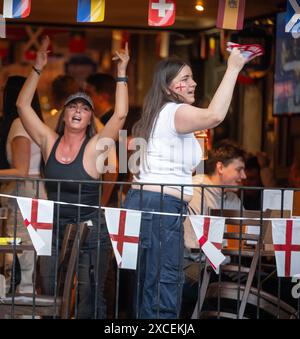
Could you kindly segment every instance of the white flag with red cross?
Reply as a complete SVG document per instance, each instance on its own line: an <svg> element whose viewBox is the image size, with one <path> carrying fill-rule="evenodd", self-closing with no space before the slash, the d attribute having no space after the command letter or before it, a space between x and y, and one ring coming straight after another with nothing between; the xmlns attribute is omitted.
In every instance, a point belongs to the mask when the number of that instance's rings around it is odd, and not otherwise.
<svg viewBox="0 0 300 339"><path fill-rule="evenodd" d="M175 0L149 0L148 15L148 25L151 26L168 26L173 25L173 24L175 20L176 4Z"/></svg>
<svg viewBox="0 0 300 339"><path fill-rule="evenodd" d="M22 215L24 220L24 223L28 231L34 247L38 255L51 256L52 238L53 224L53 220L54 202L46 200L38 199L25 198L16 198Z"/></svg>
<svg viewBox="0 0 300 339"><path fill-rule="evenodd" d="M139 239L141 220L141 213L143 212L115 209L105 208L105 216L108 230L112 244L117 264L119 268L127 269L131 269L135 270L137 265L138 249Z"/></svg>
<svg viewBox="0 0 300 339"><path fill-rule="evenodd" d="M200 246L202 250L205 254L211 265L216 272L218 272L218 268L221 263L225 260L225 256L221 252L224 230L225 226L225 218L214 218L206 217L198 215L191 215L189 217Z"/></svg>
<svg viewBox="0 0 300 339"><path fill-rule="evenodd" d="M300 274L300 220L292 219L284 219L280 220L272 220L272 233L275 255L277 271L277 275L280 277L291 277L297 274Z"/></svg>

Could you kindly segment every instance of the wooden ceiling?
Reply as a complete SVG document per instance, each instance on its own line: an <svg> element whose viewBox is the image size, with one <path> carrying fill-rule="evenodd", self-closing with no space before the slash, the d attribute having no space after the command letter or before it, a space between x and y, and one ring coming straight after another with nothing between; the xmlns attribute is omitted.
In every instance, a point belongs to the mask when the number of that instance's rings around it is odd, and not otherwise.
<svg viewBox="0 0 300 339"><path fill-rule="evenodd" d="M148 0L106 0L105 20L102 23L88 24L97 27L131 28L138 29L149 29L147 22L148 8ZM82 24L76 23L77 0L32 0L32 7L30 16L25 19L17 20L7 19L8 22L27 23L35 23L44 25L48 24L55 25L75 25L79 27L86 24ZM176 20L174 25L170 29L190 29L195 30L215 27L218 5L218 0L204 0L205 12L197 12L194 8L196 0L176 0ZM245 14L246 18L258 17L273 14L279 11L285 11L286 5L286 0L246 0L246 7ZM3 0L0 3L2 8Z"/></svg>

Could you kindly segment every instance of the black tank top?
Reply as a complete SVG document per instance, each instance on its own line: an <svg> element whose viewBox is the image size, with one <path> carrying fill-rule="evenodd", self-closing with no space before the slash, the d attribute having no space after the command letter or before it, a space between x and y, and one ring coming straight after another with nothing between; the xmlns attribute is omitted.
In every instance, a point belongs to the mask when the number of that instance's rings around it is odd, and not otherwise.
<svg viewBox="0 0 300 339"><path fill-rule="evenodd" d="M61 139L60 136L56 141L52 149L45 167L45 179L56 179L61 181L60 194L59 201L78 204L79 203L88 205L99 206L99 183L86 172L83 166L83 157L85 148L89 140L88 138L85 139L76 158L70 164L63 164L57 161L55 156L56 150ZM78 206L60 205L59 210L59 218L61 223L72 223L77 222ZM98 211L97 209L84 207L80 207L80 221L85 221L97 217ZM58 201L58 182L46 182L46 188L49 200ZM64 182L65 179L70 180L94 180L95 184L91 183L85 184L81 184L81 189L79 192L79 183ZM55 220L57 211L56 206L55 207ZM80 200L79 197L79 193L80 191Z"/></svg>

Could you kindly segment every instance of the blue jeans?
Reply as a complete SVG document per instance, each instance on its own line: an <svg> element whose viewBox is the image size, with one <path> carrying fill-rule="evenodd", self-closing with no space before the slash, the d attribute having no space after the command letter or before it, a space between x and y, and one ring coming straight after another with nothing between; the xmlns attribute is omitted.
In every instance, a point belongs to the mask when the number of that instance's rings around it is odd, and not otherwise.
<svg viewBox="0 0 300 339"><path fill-rule="evenodd" d="M184 281L183 266L183 225L184 217L180 216L172 216L158 215L150 213L143 213L141 225L138 264L136 275L136 279L137 285L133 308L136 317L147 319L174 319L178 318L180 312L183 282ZM163 194L161 200L161 194L157 192L143 191L131 189L127 194L125 202L125 208L146 211L151 211L181 214L186 214L187 208L187 203L170 195Z"/></svg>

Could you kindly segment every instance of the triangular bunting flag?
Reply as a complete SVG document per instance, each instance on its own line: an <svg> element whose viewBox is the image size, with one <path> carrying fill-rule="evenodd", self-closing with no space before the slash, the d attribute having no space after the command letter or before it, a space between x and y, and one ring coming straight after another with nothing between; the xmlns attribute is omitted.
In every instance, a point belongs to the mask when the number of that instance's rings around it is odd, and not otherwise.
<svg viewBox="0 0 300 339"><path fill-rule="evenodd" d="M277 275L280 277L291 277L297 274L300 274L300 220L282 219L284 220L272 220L272 233L275 255L277 270Z"/></svg>
<svg viewBox="0 0 300 339"><path fill-rule="evenodd" d="M288 0L287 2L286 21L285 32L290 33L298 33L300 30L300 1L294 0Z"/></svg>
<svg viewBox="0 0 300 339"><path fill-rule="evenodd" d="M237 30L242 30L243 28L244 17L245 7L245 0L219 0L218 14L217 19L216 27L219 28Z"/></svg>
<svg viewBox="0 0 300 339"><path fill-rule="evenodd" d="M119 268L136 270L138 251L139 238L141 219L141 213L143 212L115 209L105 208L105 216L108 230L112 244L116 260Z"/></svg>
<svg viewBox="0 0 300 339"><path fill-rule="evenodd" d="M196 236L199 242L201 248L205 254L212 266L215 271L217 271L220 264L225 260L225 256L222 254L221 250L223 238L225 223L225 218L214 218L204 217L200 215L191 215L189 217Z"/></svg>
<svg viewBox="0 0 300 339"><path fill-rule="evenodd" d="M77 22L100 22L104 21L105 11L105 0L78 0L77 15Z"/></svg>
<svg viewBox="0 0 300 339"><path fill-rule="evenodd" d="M30 15L31 7L31 0L4 0L3 7L3 17L6 18L25 18L29 16Z"/></svg>
<svg viewBox="0 0 300 339"><path fill-rule="evenodd" d="M175 0L149 0L148 15L148 25L151 26L169 26L174 24L175 20L176 5Z"/></svg>
<svg viewBox="0 0 300 339"><path fill-rule="evenodd" d="M53 220L54 202L46 200L25 198L17 198L17 201L26 226L32 241L33 245L36 249L37 255L51 256L52 238L53 224Z"/></svg>

